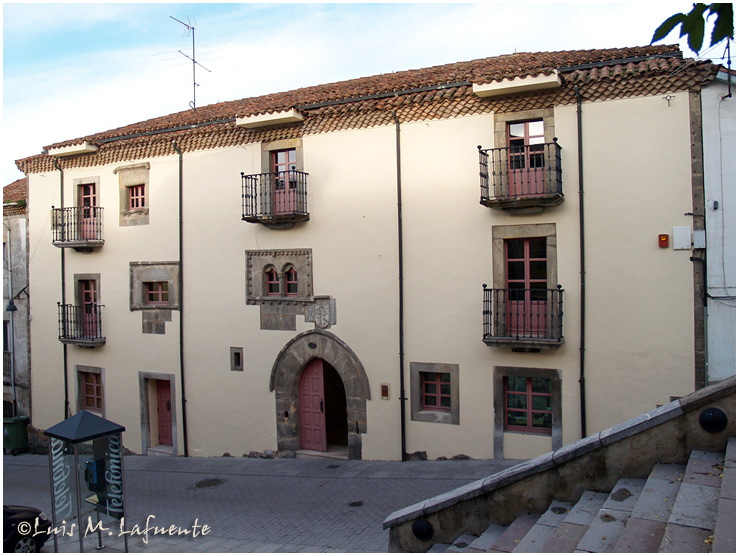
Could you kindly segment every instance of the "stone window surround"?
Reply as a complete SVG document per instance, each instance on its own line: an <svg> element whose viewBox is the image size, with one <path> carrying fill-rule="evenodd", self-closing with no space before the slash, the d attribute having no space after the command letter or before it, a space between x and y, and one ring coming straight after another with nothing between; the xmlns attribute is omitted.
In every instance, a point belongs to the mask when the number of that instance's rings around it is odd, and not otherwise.
<svg viewBox="0 0 739 556"><path fill-rule="evenodd" d="M113 171L119 178L119 205L120 209L119 222L119 226L136 226L149 224L149 212L150 190L149 177L150 163L146 162L116 167ZM144 207L132 209L129 209L129 186L144 185Z"/></svg>
<svg viewBox="0 0 739 556"><path fill-rule="evenodd" d="M244 371L244 364L243 347L230 347L230 371ZM236 354L238 354L238 361L236 361Z"/></svg>
<svg viewBox="0 0 739 556"><path fill-rule="evenodd" d="M552 451L562 448L562 385L561 370L557 369L495 366L493 391L494 397L494 459L504 459L504 436L513 434L522 435L529 435L548 436L548 434L531 432L509 431L505 430L505 392L503 377L538 378L546 378L551 380L552 427L551 433L552 443Z"/></svg>
<svg viewBox="0 0 739 556"><path fill-rule="evenodd" d="M104 418L106 406L105 401L105 394L106 390L105 385L105 374L103 368L84 365L75 365L75 375L77 386L77 399L76 406L78 411L82 411L84 404L84 398L85 394L84 389L84 382L82 379L82 373L87 373L100 375L102 401L101 399L102 407L101 411L96 411L89 409L85 409L85 410L96 414Z"/></svg>
<svg viewBox="0 0 739 556"><path fill-rule="evenodd" d="M179 276L180 270L178 262L166 261L168 262L130 262L130 311L165 310L179 310ZM168 289L169 301L165 304L148 305L144 300L144 282L168 282Z"/></svg>
<svg viewBox="0 0 739 556"><path fill-rule="evenodd" d="M554 289L558 286L557 273L557 257L556 224L537 224L492 226L493 272L493 288L506 288L506 276L505 272L506 258L505 241L509 239L515 239L541 237L546 237L547 269L547 289Z"/></svg>
<svg viewBox="0 0 739 556"><path fill-rule="evenodd" d="M287 139L265 142L261 142L261 169L262 173L267 173L272 172L272 166L270 156L273 151L292 149L296 149L296 155L295 170L302 171L304 167L302 143L302 138Z"/></svg>
<svg viewBox="0 0 739 556"><path fill-rule="evenodd" d="M96 305L103 305L102 300L100 274L91 273L74 274L74 301L75 305L82 306L82 294L80 288L80 281L90 280L95 283L95 300Z"/></svg>
<svg viewBox="0 0 739 556"><path fill-rule="evenodd" d="M313 299L312 268L312 249L287 249L285 250L246 250L247 305L258 305L302 302L302 304L312 303ZM266 272L270 268L277 270L280 289L280 296L266 296ZM287 296L285 290L285 273L291 267L296 270L298 277L298 291L297 296Z"/></svg>
<svg viewBox="0 0 739 556"><path fill-rule="evenodd" d="M459 425L460 421L459 382L459 365L455 364L410 362L411 409L411 420ZM450 411L435 411L423 409L422 399L423 395L421 373L450 373L451 397L451 406Z"/></svg>
<svg viewBox="0 0 739 556"><path fill-rule="evenodd" d="M73 179L74 193L74 199L76 208L81 206L80 192L81 190L80 186L84 185L93 184L95 185L95 192L96 206L101 206L99 202L100 190L100 176L96 176L92 177L82 178L77 178Z"/></svg>
<svg viewBox="0 0 739 556"><path fill-rule="evenodd" d="M550 143L554 141L555 134L554 123L554 112L553 108L547 108L513 112L496 112L494 115L494 143L497 148L508 147L508 124L536 120L543 120L545 142Z"/></svg>

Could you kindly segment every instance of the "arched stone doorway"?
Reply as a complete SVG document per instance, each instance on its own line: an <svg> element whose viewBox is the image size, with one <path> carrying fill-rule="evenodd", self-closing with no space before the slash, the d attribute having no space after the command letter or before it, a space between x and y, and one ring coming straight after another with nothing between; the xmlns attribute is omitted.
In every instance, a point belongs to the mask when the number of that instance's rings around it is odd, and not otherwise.
<svg viewBox="0 0 739 556"><path fill-rule="evenodd" d="M320 359L336 372L343 385L346 401L346 436L349 454L349 459L362 459L362 434L367 432L366 413L366 403L370 396L369 383L362 364L349 346L331 333L323 330L314 330L299 334L289 342L279 353L273 366L270 381L270 391L275 391L278 450L282 453L293 454L300 449L299 412L299 386L300 378L307 364L313 360Z"/></svg>

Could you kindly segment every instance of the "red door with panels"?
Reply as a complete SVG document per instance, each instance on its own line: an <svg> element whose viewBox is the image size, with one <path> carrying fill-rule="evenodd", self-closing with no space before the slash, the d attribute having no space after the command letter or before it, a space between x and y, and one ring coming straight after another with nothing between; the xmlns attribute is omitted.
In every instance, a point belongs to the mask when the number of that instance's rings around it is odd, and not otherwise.
<svg viewBox="0 0 739 556"><path fill-rule="evenodd" d="M528 337L541 337L546 334L547 326L547 273L546 238L506 239L506 284L507 294L506 323L509 336Z"/></svg>
<svg viewBox="0 0 739 556"><path fill-rule="evenodd" d="M172 446L172 428L171 405L170 382L165 380L157 380L157 411L159 438L159 445Z"/></svg>
<svg viewBox="0 0 739 556"><path fill-rule="evenodd" d="M321 451L327 451L324 385L324 375L323 360L315 359L308 363L301 375L299 383L299 415L300 445L302 449Z"/></svg>
<svg viewBox="0 0 739 556"><path fill-rule="evenodd" d="M83 184L79 186L80 216L80 239L95 239L96 235L96 216L95 212L96 202L96 198L95 183Z"/></svg>
<svg viewBox="0 0 739 556"><path fill-rule="evenodd" d="M512 123L508 125L509 168L508 176L509 196L518 197L534 195L544 193L545 189L544 125L542 120Z"/></svg>

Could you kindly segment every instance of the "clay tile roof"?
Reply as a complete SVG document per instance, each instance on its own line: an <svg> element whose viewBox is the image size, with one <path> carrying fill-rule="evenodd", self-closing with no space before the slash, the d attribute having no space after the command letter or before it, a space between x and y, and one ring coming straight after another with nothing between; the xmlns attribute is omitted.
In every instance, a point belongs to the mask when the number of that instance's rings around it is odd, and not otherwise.
<svg viewBox="0 0 739 556"><path fill-rule="evenodd" d="M3 188L3 204L4 202L3 212L4 216L19 214L25 213L26 209L27 194L28 178L24 177L13 182ZM8 205L5 203L14 203Z"/></svg>
<svg viewBox="0 0 739 556"><path fill-rule="evenodd" d="M658 56L672 56L683 59L677 45L658 45L641 47L549 52L517 53L373 76L301 88L295 90L209 105L148 120L88 136L49 145L45 149L123 137L159 130L175 130L209 122L229 121L239 117L276 112L292 108L420 88L457 83L464 84L474 83L483 84L510 78L550 73L556 69L567 68L618 60L637 59ZM435 93L418 96L426 100L433 98ZM455 94L438 92L438 96Z"/></svg>

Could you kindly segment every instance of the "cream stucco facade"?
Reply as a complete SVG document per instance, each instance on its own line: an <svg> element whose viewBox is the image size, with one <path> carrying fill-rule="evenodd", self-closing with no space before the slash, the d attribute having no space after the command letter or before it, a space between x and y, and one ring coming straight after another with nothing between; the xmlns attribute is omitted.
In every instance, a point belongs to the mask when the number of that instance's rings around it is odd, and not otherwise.
<svg viewBox="0 0 739 556"><path fill-rule="evenodd" d="M240 176L265 172L261 142L185 151L180 162L178 153L29 174L32 307L31 344L34 380L33 426L44 429L64 419L65 376L71 414L81 409L80 373L93 368L102 378L102 415L126 427L125 447L142 454L155 447L160 433L156 410L157 380L170 383L172 438L170 454L201 456L289 450L298 400L286 401L283 421L281 381L297 380L280 366L299 352L302 337L358 371L335 368L345 384L350 455L365 459L400 460L403 440L408 453L423 451L430 457L528 458L581 438L581 324L584 331L584 405L588 435L684 395L695 388L694 249L659 248L657 236L692 224L694 181L691 164L691 92L675 90L668 103L663 94L583 101L581 119L586 294L583 325L581 318L578 119L576 104L553 106L554 134L561 149L563 202L537 213L517 214L481 206L477 144L495 149L495 111L452 117L411 120L300 136L301 169L308 173L308 219L286 229L242 221ZM515 349L486 345L482 340L483 284L495 285L493 237L500 226L553 230L555 260L546 261L563 293L563 342L555 349ZM97 205L104 209L104 245L86 252L64 248L65 302L74 304L76 281L95 279L105 344L91 347L58 341L61 249L52 243L51 206L60 207L62 187L66 206L76 206L79 185L96 182ZM312 296L275 326L268 325L270 305L248 303L247 252L309 251ZM503 428L494 385L507 369L545 369L556 385L554 434L515 432ZM453 422L424 420L411 413L410 397L422 396L410 373L416 363L447 365L459 380ZM170 296L178 295L179 305L151 317L152 313L134 308L132 263L175 264L183 281L170 281ZM121 226L121 168L148 163L147 223ZM315 324L305 314L319 296L330 296L335 308L333 323ZM402 215L402 348L400 322L398 192L400 180ZM180 257L178 186L182 182L182 233ZM233 348L243 353L242 370L234 370ZM406 400L401 404L400 349ZM401 406L405 412L405 432L401 434Z"/></svg>

